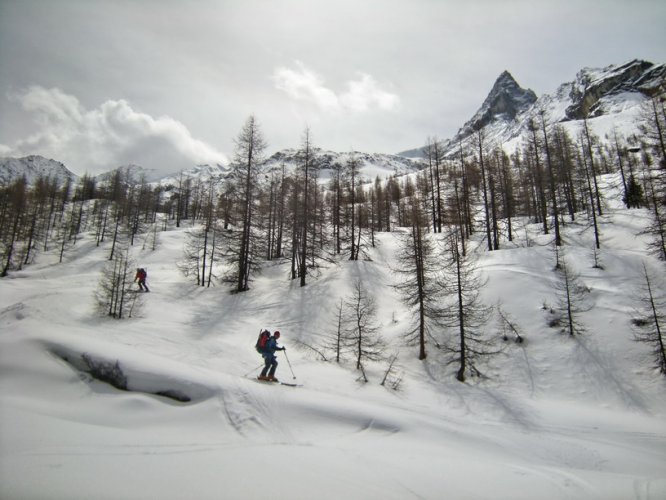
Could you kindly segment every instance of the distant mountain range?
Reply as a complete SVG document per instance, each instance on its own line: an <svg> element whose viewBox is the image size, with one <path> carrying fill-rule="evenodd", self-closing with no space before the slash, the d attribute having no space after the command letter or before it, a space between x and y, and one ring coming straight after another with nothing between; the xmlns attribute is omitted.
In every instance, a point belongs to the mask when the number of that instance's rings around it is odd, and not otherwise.
<svg viewBox="0 0 666 500"><path fill-rule="evenodd" d="M376 176L383 177L393 174L402 174L416 171L424 167L421 161L401 156L377 153L372 154L359 152L337 152L318 150L317 155L319 166L319 177L323 182L330 178L335 164L345 165L352 156L360 163L360 173L367 180L373 180ZM24 174L29 183L33 183L39 176L54 176L61 185L68 179L76 181L79 177L70 171L60 162L39 156L30 156L21 158L0 158L0 184L10 182ZM128 172L136 182L143 179L152 184L159 184L166 187L178 185L182 177L199 179L206 182L211 179L222 179L228 175L230 167L220 165L197 165L192 168L161 177L155 176L155 172L137 165L119 166ZM298 149L285 149L274 154L265 160L267 171L280 170L283 164L289 172L299 165ZM111 179L112 171L94 177L99 182L105 182Z"/></svg>
<svg viewBox="0 0 666 500"><path fill-rule="evenodd" d="M623 135L628 136L637 132L637 119L640 112L640 104L655 95L666 92L666 64L655 64L641 60L634 60L619 66L613 65L599 69L585 68L579 71L574 80L560 85L554 94L547 94L537 97L533 91L521 88L509 72L505 71L498 78L478 111L462 126L454 137L443 141L445 156L453 156L459 153L461 145L463 149L470 149L477 130L482 129L484 138L488 144L502 145L509 150L520 144L528 129L529 120L540 120L540 114L543 110L549 123L561 123L573 133L580 128L580 121L587 118L593 131L602 138L614 127ZM403 156L415 158L423 156L423 146L399 153Z"/></svg>
<svg viewBox="0 0 666 500"><path fill-rule="evenodd" d="M549 123L560 123L575 135L580 128L581 120L587 118L593 131L602 138L615 130L626 137L637 133L641 104L651 97L666 92L666 64L655 64L641 60L634 60L625 64L598 69L586 68L580 70L572 81L561 84L554 94L545 94L539 97L531 90L522 88L507 70L500 74L478 111L462 126L454 137L443 140L444 156L457 156L461 147L465 150L474 149L475 131L482 129L486 144L500 145L509 150L519 146L527 133L530 120L539 120L543 111ZM321 167L320 177L323 181L330 176L332 166L337 163L343 165L353 156L361 165L361 174L368 180L393 174L413 172L422 168L423 145L396 155L377 153L317 151ZM24 174L30 183L40 175L50 175L62 183L67 179L77 180L77 176L71 172L60 162L35 155L22 158L0 158L0 183L8 183ZM147 181L164 185L177 184L181 175L200 179L221 178L227 175L229 167L218 165L201 165L164 177L157 176L154 171L135 165L123 166L131 171L135 180L144 177ZM284 149L267 158L268 168L293 168L298 164L297 149ZM102 181L108 173L96 177Z"/></svg>

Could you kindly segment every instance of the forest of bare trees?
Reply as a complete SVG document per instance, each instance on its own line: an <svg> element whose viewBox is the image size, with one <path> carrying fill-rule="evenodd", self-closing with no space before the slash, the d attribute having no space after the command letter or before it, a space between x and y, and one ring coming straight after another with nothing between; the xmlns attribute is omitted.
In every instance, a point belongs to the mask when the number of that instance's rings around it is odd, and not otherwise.
<svg viewBox="0 0 666 500"><path fill-rule="evenodd" d="M177 182L166 185L133 178L131 170L120 168L102 177L81 176L77 181L60 183L50 177L40 177L30 184L22 177L0 187L0 277L29 265L42 252L58 252L61 262L83 233L92 235L98 246L104 243L114 268L123 265L122 253L138 245L156 248L159 231L186 226L188 234L180 269L196 285L243 292L250 289L253 276L267 261L290 262L290 277L304 287L329 262L342 257L354 261L366 258L377 233L398 230L404 233L399 290L415 318L404 340L418 346L418 359L425 359L432 333L454 323L460 334L460 343L446 347L464 364L458 377L470 371L469 342L463 331L466 313L446 301L458 293L458 307L470 307L461 299L468 260L468 243L473 234L487 251L497 250L513 242L517 218L539 225L543 234L552 234L554 246L566 245L561 229L572 222L589 224L597 249L604 245L598 218L606 213L598 176L618 171L622 180L623 199L628 208L646 208L652 216L648 231L652 252L666 261L666 114L663 101L653 100L646 106L641 136L596 138L585 120L575 138L559 124L551 123L545 111L531 123L525 141L510 155L477 130L468 146L459 143L456 154L445 157L442 141L429 137L424 148L424 168L417 173L370 179L363 176L360 162L352 153L345 164L330 164L327 182L320 180L322 164L311 129L304 130L294 165L274 164L269 168L264 156L267 145L257 119L251 116L240 130L229 175L208 181L181 175ZM455 269L461 285L456 290L439 287L437 274ZM437 249L435 234L448 250ZM109 314L121 314L107 303Z"/></svg>

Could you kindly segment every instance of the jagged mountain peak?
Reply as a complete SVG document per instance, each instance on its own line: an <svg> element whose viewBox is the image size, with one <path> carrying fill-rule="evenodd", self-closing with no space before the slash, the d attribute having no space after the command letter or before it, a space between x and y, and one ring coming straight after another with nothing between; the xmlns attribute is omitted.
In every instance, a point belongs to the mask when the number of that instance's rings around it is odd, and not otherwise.
<svg viewBox="0 0 666 500"><path fill-rule="evenodd" d="M522 90L520 86L512 75L508 70L504 70L498 77L495 82L491 90L490 94L497 93L514 89L518 89Z"/></svg>
<svg viewBox="0 0 666 500"><path fill-rule="evenodd" d="M514 119L519 114L528 109L537 99L536 94L530 89L525 89L520 86L510 72L506 70L500 74L482 105L472 118L459 131L454 141L461 139L497 120L509 121Z"/></svg>
<svg viewBox="0 0 666 500"><path fill-rule="evenodd" d="M655 64L638 58L625 63L598 68L587 67L580 69L572 80L561 84L554 93L541 95L538 99L532 91L523 89L508 71L502 71L479 110L458 132L454 137L445 141L445 157L459 154L461 144L468 149L474 149L472 137L476 131L483 129L483 136L488 144L501 145L509 150L519 145L529 129L529 122L545 112L549 122L565 124L575 131L579 119L593 119L599 125L598 134L605 135L610 127L619 127L627 135L637 132L637 119L641 104L650 98L666 92L666 64ZM422 147L399 153L410 158L423 157L424 153Z"/></svg>

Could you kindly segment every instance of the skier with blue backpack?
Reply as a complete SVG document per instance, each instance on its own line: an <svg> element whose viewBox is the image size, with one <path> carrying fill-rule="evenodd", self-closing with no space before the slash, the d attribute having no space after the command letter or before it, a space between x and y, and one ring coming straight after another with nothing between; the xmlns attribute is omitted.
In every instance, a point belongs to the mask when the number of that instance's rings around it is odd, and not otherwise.
<svg viewBox="0 0 666 500"><path fill-rule="evenodd" d="M274 382L278 382L278 380L275 376L275 372L278 365L275 355L275 351L286 351L286 346L279 347L277 341L280 337L280 331L275 331L272 336L268 330L263 330L260 334L256 346L257 351L263 356L265 365L260 374L257 380Z"/></svg>

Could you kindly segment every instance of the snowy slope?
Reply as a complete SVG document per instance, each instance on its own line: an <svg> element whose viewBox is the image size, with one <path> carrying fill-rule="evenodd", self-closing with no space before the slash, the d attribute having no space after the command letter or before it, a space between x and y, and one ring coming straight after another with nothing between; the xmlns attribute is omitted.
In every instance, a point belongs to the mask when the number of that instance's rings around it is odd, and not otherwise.
<svg viewBox="0 0 666 500"><path fill-rule="evenodd" d="M181 173L183 181L188 178L199 179L204 183L210 181L224 178L229 173L229 167L223 166L218 164L214 165L205 164L203 165L198 165L192 168L157 179L156 182L163 186L177 186L181 180Z"/></svg>
<svg viewBox="0 0 666 500"><path fill-rule="evenodd" d="M0 158L0 185L9 183L25 175L28 184L33 184L38 177L49 177L58 181L58 185L64 185L67 180L76 181L77 176L70 171L61 163L52 159L48 159L38 155L33 155L20 158Z"/></svg>
<svg viewBox="0 0 666 500"><path fill-rule="evenodd" d="M116 322L93 314L93 292L108 255L91 240L81 240L60 266L55 256L41 255L38 263L0 282L0 498L215 499L219 498L362 499L448 498L459 499L661 499L666 497L666 380L652 369L647 347L633 342L628 323L643 260L663 275L663 266L646 257L644 238L638 235L648 216L647 211L621 209L610 177L605 184L610 205L602 222L602 270L591 268L592 233L581 225L567 227L568 254L588 287L594 307L583 318L588 333L573 339L547 327L543 303L554 302L553 251L536 227L526 226L515 229L521 239L499 251L480 254L480 265L488 279L483 298L490 304L501 302L523 330L524 344L507 343L505 352L486 369L491 379L458 383L452 367L431 347L426 363L417 361L415 347L404 347L400 339L409 317L391 285L397 235L383 233L370 261L351 262L342 259L302 289L288 279L285 265L269 265L247 293L231 295L224 288L200 289L185 281L174 266L182 251L185 230L161 232L159 248L153 252L135 250L135 258L148 268L150 290L141 316ZM296 348L297 341L312 343L334 329L335 305L351 291L350 281L361 277L377 300L382 333L399 356L400 390L379 386L385 364L369 365L369 384L359 383L351 361L339 366ZM261 327L280 330L295 377L281 352L278 376L301 387L266 385L253 380L261 361L252 346ZM118 363L127 378L129 392L115 389L74 368L82 356ZM157 396L157 392L186 395L188 402Z"/></svg>
<svg viewBox="0 0 666 500"><path fill-rule="evenodd" d="M325 150L315 150L316 163L319 169L318 174L320 182L324 182L334 176L334 166L345 167L351 159L358 162L360 175L367 182L371 182L377 177L384 179L393 174L401 175L415 172L425 167L424 162L396 155L377 153L367 153L354 151L348 152L336 152ZM303 161L299 159L299 151L295 149L285 149L271 155L266 162L266 169L279 172L284 164L287 171L292 171L301 166Z"/></svg>

